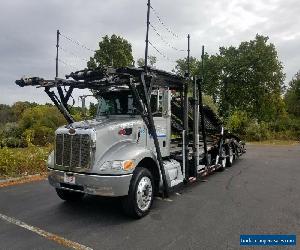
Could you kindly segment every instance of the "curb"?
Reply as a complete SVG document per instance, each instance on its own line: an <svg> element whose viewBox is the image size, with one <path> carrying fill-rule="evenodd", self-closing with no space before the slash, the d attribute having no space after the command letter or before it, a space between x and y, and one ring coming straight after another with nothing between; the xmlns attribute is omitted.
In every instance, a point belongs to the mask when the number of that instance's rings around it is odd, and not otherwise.
<svg viewBox="0 0 300 250"><path fill-rule="evenodd" d="M14 185L23 184L31 182L45 180L47 177L47 173L43 173L39 174L31 175L26 176L13 178L3 179L1 180L0 178L0 188Z"/></svg>

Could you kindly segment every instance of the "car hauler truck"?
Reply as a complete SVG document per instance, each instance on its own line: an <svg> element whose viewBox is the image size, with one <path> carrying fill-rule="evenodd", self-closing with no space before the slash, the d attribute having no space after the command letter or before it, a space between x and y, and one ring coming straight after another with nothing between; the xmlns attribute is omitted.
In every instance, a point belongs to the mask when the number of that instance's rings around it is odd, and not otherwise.
<svg viewBox="0 0 300 250"><path fill-rule="evenodd" d="M64 79L47 80L37 77L20 79L15 82L20 86L36 86L44 89L50 98L66 119L68 124L57 129L55 135L55 147L48 160L49 182L55 189L60 198L67 201L72 201L80 199L86 194L104 196L121 197L123 206L127 214L140 219L149 212L155 195L161 195L167 198L171 191L183 184L196 181L198 177L206 175L218 169L221 170L232 165L233 161L245 152L244 145L239 138L226 131L217 117L208 107L202 105L201 79L190 81L177 75L149 67L136 68L132 67L119 68L99 67L93 70L87 69L72 73ZM91 89L98 100L97 116L93 119L76 122L69 112L68 101L74 89ZM188 97L189 83L193 86L193 97Z"/></svg>

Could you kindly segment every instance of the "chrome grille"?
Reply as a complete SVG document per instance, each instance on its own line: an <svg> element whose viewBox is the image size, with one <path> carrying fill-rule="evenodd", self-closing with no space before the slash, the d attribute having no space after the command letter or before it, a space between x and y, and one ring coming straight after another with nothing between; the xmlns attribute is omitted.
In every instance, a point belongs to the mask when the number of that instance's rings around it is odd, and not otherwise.
<svg viewBox="0 0 300 250"><path fill-rule="evenodd" d="M81 140L81 135L76 134L69 137L73 138L72 139L72 144L71 157L70 161L71 167L77 167L83 165L81 164L80 163L80 158L82 154L82 151L80 154ZM90 148L86 149L89 150L90 150Z"/></svg>
<svg viewBox="0 0 300 250"><path fill-rule="evenodd" d="M57 166L58 165L62 165L63 153L63 136L62 134L58 134L56 137L56 146L55 148L56 152L55 157Z"/></svg>
<svg viewBox="0 0 300 250"><path fill-rule="evenodd" d="M82 167L87 167L89 165L90 159L90 154L91 140L89 135L82 135L81 140L81 163Z"/></svg>
<svg viewBox="0 0 300 250"><path fill-rule="evenodd" d="M65 134L56 134L55 160L56 164L62 166L73 168L89 168L91 161L91 138L89 134L77 134L73 135Z"/></svg>

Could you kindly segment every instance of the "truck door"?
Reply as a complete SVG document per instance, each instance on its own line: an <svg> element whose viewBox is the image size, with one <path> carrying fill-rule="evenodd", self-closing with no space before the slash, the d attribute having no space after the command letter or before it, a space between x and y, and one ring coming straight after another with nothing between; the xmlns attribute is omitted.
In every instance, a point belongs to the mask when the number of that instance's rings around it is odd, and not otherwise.
<svg viewBox="0 0 300 250"><path fill-rule="evenodd" d="M170 106L171 100L170 91L167 89L161 89L153 92L151 99L151 105L153 116L153 118L156 129L158 139L162 156L162 157L170 156L170 150L171 128L171 119ZM152 136L148 134L148 145L155 153L155 148Z"/></svg>

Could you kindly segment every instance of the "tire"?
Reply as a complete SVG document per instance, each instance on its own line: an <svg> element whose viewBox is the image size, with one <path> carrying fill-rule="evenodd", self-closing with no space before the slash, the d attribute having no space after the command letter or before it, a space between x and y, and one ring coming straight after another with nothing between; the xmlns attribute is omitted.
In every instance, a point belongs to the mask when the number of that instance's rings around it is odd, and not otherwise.
<svg viewBox="0 0 300 250"><path fill-rule="evenodd" d="M236 140L235 140L232 145L233 145L234 155L234 160L237 160L239 157L239 151Z"/></svg>
<svg viewBox="0 0 300 250"><path fill-rule="evenodd" d="M220 171L224 171L226 167L227 160L226 155L226 150L224 146L222 146L222 157L219 158L219 164L221 165L219 169Z"/></svg>
<svg viewBox="0 0 300 250"><path fill-rule="evenodd" d="M149 170L145 168L141 167L137 167L134 172L130 185L129 189L128 196L124 197L122 201L123 208L125 213L129 216L138 219L143 217L149 213L151 207L153 202L154 192L154 184L153 177Z"/></svg>
<svg viewBox="0 0 300 250"><path fill-rule="evenodd" d="M74 202L75 201L81 200L84 196L86 194L78 192L77 192L66 190L56 188L57 195L63 200L68 201Z"/></svg>
<svg viewBox="0 0 300 250"><path fill-rule="evenodd" d="M229 144L226 148L226 150L227 148L226 153L228 157L226 159L226 167L231 167L233 163L234 159L234 149L232 145L233 144Z"/></svg>

